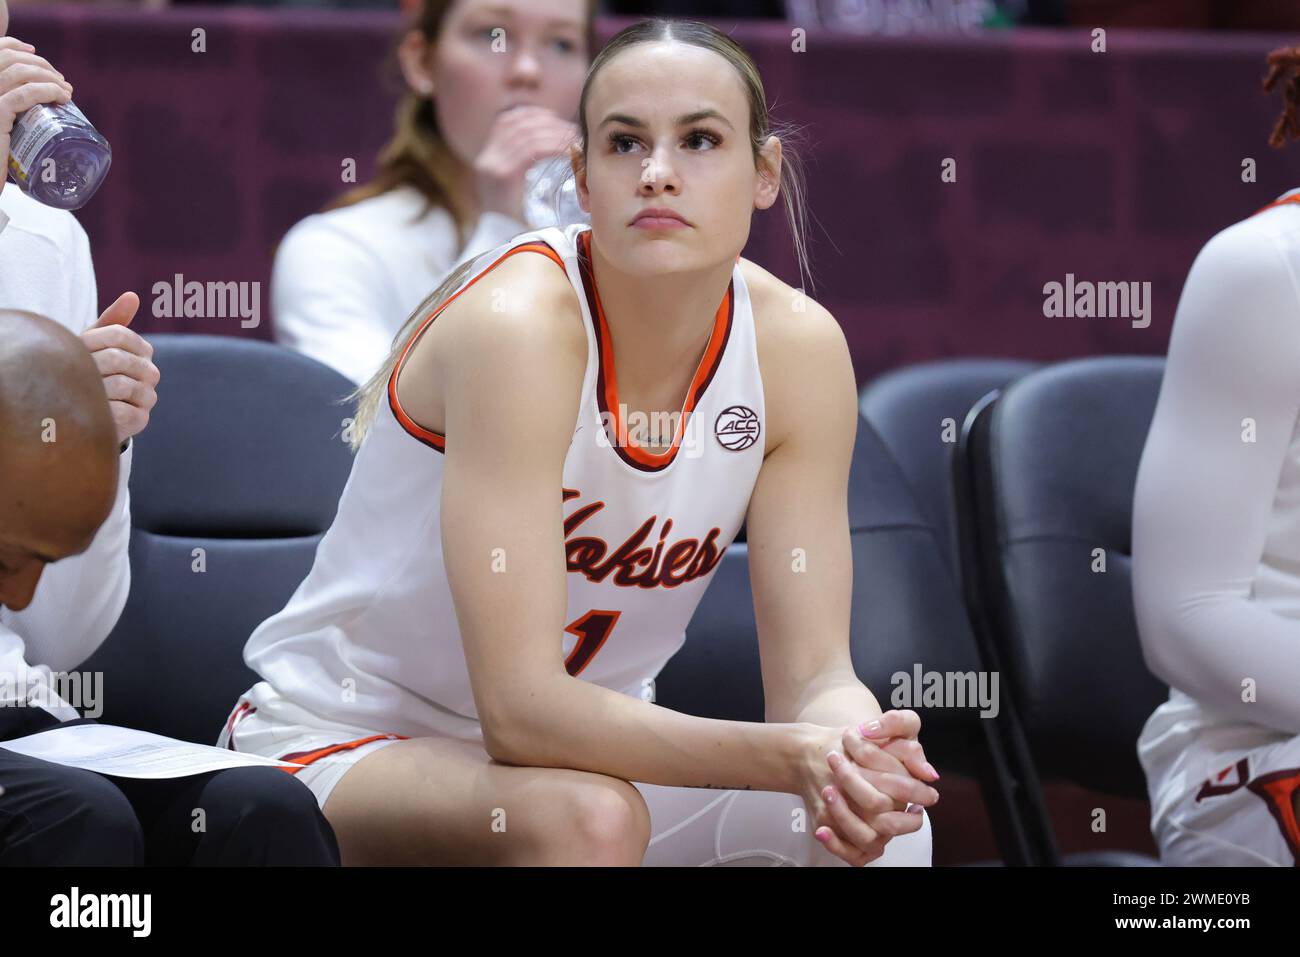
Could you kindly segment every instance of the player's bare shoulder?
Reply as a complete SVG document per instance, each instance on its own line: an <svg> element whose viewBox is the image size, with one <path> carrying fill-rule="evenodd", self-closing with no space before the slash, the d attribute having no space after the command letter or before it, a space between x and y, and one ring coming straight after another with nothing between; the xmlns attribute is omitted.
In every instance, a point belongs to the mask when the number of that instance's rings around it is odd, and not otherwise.
<svg viewBox="0 0 1300 957"><path fill-rule="evenodd" d="M811 382L838 391L840 382L852 384L852 365L846 338L836 318L822 305L802 291L791 286L756 264L742 258L740 264L750 296L769 428L769 454L794 425L800 412L811 400Z"/></svg>
<svg viewBox="0 0 1300 957"><path fill-rule="evenodd" d="M825 357L828 352L835 353L842 346L847 350L842 330L834 316L823 306L800 289L796 289L753 262L742 258L740 264L750 295L761 366L766 377L770 369L775 373L778 366L799 365Z"/></svg>
<svg viewBox="0 0 1300 957"><path fill-rule="evenodd" d="M398 383L399 399L416 422L435 431L444 432L444 390L456 371L488 378L514 377L506 366L524 361L554 369L560 381L580 384L587 357L587 343L580 307L566 272L546 255L519 251L494 264L478 262L480 273L441 306L435 319L413 346Z"/></svg>
<svg viewBox="0 0 1300 957"><path fill-rule="evenodd" d="M559 347L569 347L586 356L586 337L576 293L564 269L547 256L530 252L515 252L494 265L479 263L485 271L448 304L437 323L444 323L448 339L462 339L470 326L474 327L473 337L517 333L534 335Z"/></svg>

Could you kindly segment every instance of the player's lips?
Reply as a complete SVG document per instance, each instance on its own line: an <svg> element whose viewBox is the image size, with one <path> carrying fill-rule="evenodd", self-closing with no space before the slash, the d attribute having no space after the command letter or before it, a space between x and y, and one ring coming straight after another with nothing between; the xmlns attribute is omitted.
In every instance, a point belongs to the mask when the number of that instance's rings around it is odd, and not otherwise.
<svg viewBox="0 0 1300 957"><path fill-rule="evenodd" d="M691 225L681 215L670 209L663 207L649 207L639 211L629 225L645 228L669 229L676 228L683 228Z"/></svg>

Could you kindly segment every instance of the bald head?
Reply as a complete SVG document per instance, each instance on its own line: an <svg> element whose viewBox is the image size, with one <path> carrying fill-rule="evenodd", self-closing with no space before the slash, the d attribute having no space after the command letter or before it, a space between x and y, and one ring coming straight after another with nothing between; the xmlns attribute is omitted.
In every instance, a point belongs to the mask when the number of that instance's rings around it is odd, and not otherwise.
<svg viewBox="0 0 1300 957"><path fill-rule="evenodd" d="M18 611L29 603L45 564L85 551L112 509L118 478L118 442L100 372L80 338L52 320L28 314L0 311L0 475L0 604Z"/></svg>

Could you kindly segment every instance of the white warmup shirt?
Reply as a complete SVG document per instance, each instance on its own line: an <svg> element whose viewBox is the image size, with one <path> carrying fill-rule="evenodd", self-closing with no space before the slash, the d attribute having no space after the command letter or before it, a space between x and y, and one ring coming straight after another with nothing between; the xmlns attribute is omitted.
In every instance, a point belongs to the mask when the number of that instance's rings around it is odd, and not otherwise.
<svg viewBox="0 0 1300 957"><path fill-rule="evenodd" d="M1218 755L1238 754L1300 734L1300 204L1288 202L1249 217L1221 231L1204 246L1192 266L1178 304L1162 386L1137 477L1133 523L1133 595L1145 657L1151 670L1172 686L1170 697L1148 719L1137 744L1152 798L1153 822L1158 824L1178 798L1226 764Z"/></svg>
<svg viewBox="0 0 1300 957"><path fill-rule="evenodd" d="M307 216L286 233L275 256L271 285L273 332L277 341L332 367L360 385L387 360L394 338L411 313L461 262L493 249L527 229L526 225L498 212L483 212L463 250L457 251L458 234L451 214L439 206L422 215L423 195L413 187L404 186L349 206Z"/></svg>
<svg viewBox="0 0 1300 957"><path fill-rule="evenodd" d="M102 643L118 620L131 584L127 550L130 525L128 485L133 448L130 444L121 456L117 494L112 513L100 528L87 551L46 566L30 604L20 612L0 607L0 700L35 694L49 712L67 721L81 716L53 693L40 666L55 672L74 670ZM0 312L16 312L44 316L79 334L98 320L96 287L87 234L71 213L43 206L10 182L0 190Z"/></svg>
<svg viewBox="0 0 1300 957"><path fill-rule="evenodd" d="M563 489L568 604L565 630L553 637L571 675L638 696L685 640L684 631L724 552L742 523L764 457L764 400L750 299L738 259L727 291L715 312L713 331L692 381L673 447L658 455L638 446L620 447L603 437L620 433L612 344L590 268L589 226L576 225L527 232L489 253L460 289L479 279L506 255L547 255L565 270L582 312L589 347L581 401L563 471ZM354 462L335 520L318 547L313 567L284 609L257 628L246 645L243 659L264 678L244 697L264 718L295 724L313 722L408 735L481 735L441 545L440 514L444 438L413 423L396 402L394 379ZM438 316L436 310L407 341L412 342Z"/></svg>

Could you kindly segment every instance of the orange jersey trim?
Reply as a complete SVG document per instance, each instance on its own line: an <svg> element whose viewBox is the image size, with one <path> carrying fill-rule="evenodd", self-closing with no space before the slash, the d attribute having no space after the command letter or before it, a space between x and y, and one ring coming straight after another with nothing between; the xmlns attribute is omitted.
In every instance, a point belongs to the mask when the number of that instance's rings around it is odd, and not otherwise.
<svg viewBox="0 0 1300 957"><path fill-rule="evenodd" d="M303 766L310 765L323 758L342 751L351 750L377 740L407 740L408 736L386 733L382 733L335 744L308 752L293 752L280 756L279 760L292 761ZM295 774L304 768L300 767L289 768L283 767L279 769L290 774Z"/></svg>
<svg viewBox="0 0 1300 957"><path fill-rule="evenodd" d="M516 246L506 251L490 265L478 273L426 318L410 336L400 355L389 380L387 390L390 407L394 415L405 431L420 441L440 452L445 453L445 436L419 425L403 409L397 394L397 381L408 354L420 336L439 314L461 294L505 259L518 252L530 251L542 253L550 258L565 270L563 259L545 242L535 241Z"/></svg>
<svg viewBox="0 0 1300 957"><path fill-rule="evenodd" d="M579 256L590 311L596 325L599 360L597 394L600 411L612 419L615 425L615 434L609 437L613 448L628 464L646 471L660 471L672 463L680 447L687 421L716 373L729 338L734 316L734 281L730 282L714 318L713 330L687 392L685 403L680 412L671 446L663 453L656 453L636 444L628 433L618 398L612 338L595 283L590 253L591 231L587 230L578 235Z"/></svg>
<svg viewBox="0 0 1300 957"><path fill-rule="evenodd" d="M236 750L233 741L233 729L240 719L247 714L251 714L256 712L256 708L252 707L247 701L242 701L230 716L226 726L227 744L227 748L232 751Z"/></svg>
<svg viewBox="0 0 1300 957"><path fill-rule="evenodd" d="M1252 215L1257 215L1269 209L1289 203L1300 203L1300 195L1293 196L1276 200L1259 209Z"/></svg>

